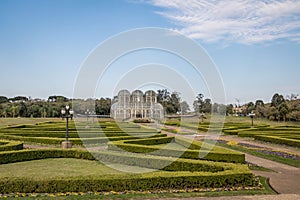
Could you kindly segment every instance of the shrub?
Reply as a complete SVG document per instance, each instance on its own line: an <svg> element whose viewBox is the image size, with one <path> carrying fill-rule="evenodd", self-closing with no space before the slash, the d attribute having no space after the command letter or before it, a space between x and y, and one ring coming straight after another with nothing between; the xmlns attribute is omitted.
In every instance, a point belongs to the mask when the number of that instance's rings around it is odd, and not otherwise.
<svg viewBox="0 0 300 200"><path fill-rule="evenodd" d="M141 134L136 133L131 135L125 134L117 135L119 134L115 134L111 133L113 134L107 134L105 137L103 133L103 137L85 138L78 138L78 136L77 135L74 139L71 133L69 139L73 144L77 145L81 145L84 143L94 144L99 143L105 143L109 141L125 140L133 139L137 139L145 137L149 137L149 135L150 134L144 133L139 133ZM61 136L54 133L55 136L60 136L59 138L57 137L47 137L43 136L43 133L39 134L29 134L27 135L32 135L31 137L27 137L26 138L27 134L8 134L0 135L0 138L11 140L16 140L20 141L37 143L50 144L59 144L65 140L63 136L62 138ZM167 135L165 134L156 134L151 136L150 137L151 138L160 137L164 137ZM49 134L44 134L47 135Z"/></svg>
<svg viewBox="0 0 300 200"><path fill-rule="evenodd" d="M97 177L77 177L60 179L40 180L32 178L33 179L7 179L7 178L0 180L0 193L14 193L18 192L25 193L45 193L68 192L107 191L121 191L132 190L141 191L150 190L185 189L190 188L223 187L230 187L235 186L244 187L256 185L253 176L250 172L240 173L221 173L215 174L207 172L208 173L200 173L181 172L171 173L161 172L159 173L149 173L146 175L120 175Z"/></svg>
<svg viewBox="0 0 300 200"><path fill-rule="evenodd" d="M199 147L199 144L194 143L194 147L196 148L197 146L197 150L193 150L189 149L185 151L184 150L176 149L163 148L159 147L137 144L136 141L131 141L126 140L128 141L121 141L109 142L108 145L108 149L111 150L118 151L121 149L120 148L128 152L139 153L144 153L154 155L158 155L174 157L178 157L192 159L198 159L214 161L227 162L244 163L245 161L245 156L244 154L236 153L223 149L219 148L218 151L214 149L210 151L206 151L205 148L201 151L198 150L202 147ZM203 158L202 155L206 155Z"/></svg>
<svg viewBox="0 0 300 200"><path fill-rule="evenodd" d="M0 151L4 151L19 150L23 149L23 143L14 141L10 141L0 140Z"/></svg>
<svg viewBox="0 0 300 200"><path fill-rule="evenodd" d="M260 135L256 135L253 137L257 140L261 140L262 141L274 143L278 144L282 144L295 147L300 147L300 141L295 139L291 139L279 137L274 136Z"/></svg>
<svg viewBox="0 0 300 200"><path fill-rule="evenodd" d="M136 123L150 123L152 122L148 119L134 119L133 122Z"/></svg>

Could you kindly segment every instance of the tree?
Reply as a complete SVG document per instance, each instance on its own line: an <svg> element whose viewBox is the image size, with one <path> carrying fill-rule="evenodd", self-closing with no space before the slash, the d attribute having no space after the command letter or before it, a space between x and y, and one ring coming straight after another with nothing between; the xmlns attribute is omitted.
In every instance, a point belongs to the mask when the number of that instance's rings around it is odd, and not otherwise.
<svg viewBox="0 0 300 200"><path fill-rule="evenodd" d="M13 105L13 106L10 107L11 113L13 118L16 116L17 112L17 107Z"/></svg>
<svg viewBox="0 0 300 200"><path fill-rule="evenodd" d="M255 113L257 117L265 117L265 105L263 101L264 100L256 100L255 105Z"/></svg>
<svg viewBox="0 0 300 200"><path fill-rule="evenodd" d="M279 108L278 109L280 118L284 120L282 121L286 121L286 116L288 112L289 112L288 107L286 103L287 102L282 102L279 106Z"/></svg>
<svg viewBox="0 0 300 200"><path fill-rule="evenodd" d="M157 93L157 101L158 103L162 103L169 100L170 96L170 92L166 89L161 89L163 90L158 90Z"/></svg>
<svg viewBox="0 0 300 200"><path fill-rule="evenodd" d="M27 107L25 103L23 102L21 102L20 105L19 111L18 115L21 117L26 117L27 115Z"/></svg>
<svg viewBox="0 0 300 200"><path fill-rule="evenodd" d="M203 103L202 108L202 112L207 113L211 113L212 106L211 99L206 98Z"/></svg>
<svg viewBox="0 0 300 200"><path fill-rule="evenodd" d="M184 101L180 103L180 110L182 114L187 114L188 112L189 110L190 112L189 104L185 101Z"/></svg>
<svg viewBox="0 0 300 200"><path fill-rule="evenodd" d="M271 101L271 106L276 107L277 108L281 103L285 101L282 95L280 95L277 93L275 93L272 98Z"/></svg>
<svg viewBox="0 0 300 200"><path fill-rule="evenodd" d="M68 100L69 99L63 96L59 96L53 95L54 96L49 96L48 99L48 101L55 102L67 102Z"/></svg>
<svg viewBox="0 0 300 200"><path fill-rule="evenodd" d="M260 107L258 106L262 106L263 108L264 104L263 100L256 100L255 104L255 108Z"/></svg>
<svg viewBox="0 0 300 200"><path fill-rule="evenodd" d="M8 99L11 100L13 102L24 102L28 101L28 98L23 96L18 96Z"/></svg>
<svg viewBox="0 0 300 200"><path fill-rule="evenodd" d="M164 108L166 112L166 113L170 114L174 114L180 111L180 99L181 99L178 92L172 92L170 95L170 93L167 89L157 90L157 102L161 104Z"/></svg>
<svg viewBox="0 0 300 200"><path fill-rule="evenodd" d="M226 106L226 115L232 115L233 113L233 108L234 108L233 104L230 104Z"/></svg>
<svg viewBox="0 0 300 200"><path fill-rule="evenodd" d="M9 102L8 101L8 98L4 96L0 96L0 104L5 103Z"/></svg>
<svg viewBox="0 0 300 200"><path fill-rule="evenodd" d="M101 115L109 115L110 113L111 103L111 99L107 98L101 98L100 100L96 100L95 105L95 110L96 114Z"/></svg>
<svg viewBox="0 0 300 200"><path fill-rule="evenodd" d="M204 104L203 99L204 95L200 93L196 96L196 100L193 102L193 106L196 113L200 113L203 112L203 106Z"/></svg>
<svg viewBox="0 0 300 200"><path fill-rule="evenodd" d="M180 110L180 103L181 99L178 92L173 92L170 96L170 100L169 104L173 105L172 106L172 110L171 113L178 113Z"/></svg>
<svg viewBox="0 0 300 200"><path fill-rule="evenodd" d="M250 102L246 105L247 109L247 114L251 113L251 111L252 113L255 108L255 106L253 102Z"/></svg>

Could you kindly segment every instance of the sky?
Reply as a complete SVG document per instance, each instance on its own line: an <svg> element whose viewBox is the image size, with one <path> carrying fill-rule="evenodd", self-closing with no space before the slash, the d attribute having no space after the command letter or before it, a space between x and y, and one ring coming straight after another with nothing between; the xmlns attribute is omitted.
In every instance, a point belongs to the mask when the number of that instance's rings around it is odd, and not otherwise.
<svg viewBox="0 0 300 200"><path fill-rule="evenodd" d="M193 40L203 48L215 65L221 77L226 97L225 103L244 103L261 99L268 103L275 92L285 95L300 94L300 0L238 0L234 1L226 0L221 1L211 0L151 0L147 1L137 0L0 0L0 96L14 97L19 95L34 98L47 98L51 95L61 95L69 97L73 97L74 86L83 64L93 50L107 39L126 31L139 28L152 27L163 28L180 33ZM121 78L133 70L127 66L133 67L155 63L171 67L176 73L183 74L190 83L195 93L203 93L206 97L210 97L209 86L205 85L205 77L196 76L188 64L169 53L158 51L146 50L142 52L134 52L114 62L96 87L94 98L99 96L111 97L116 94L118 88L127 87L119 83ZM169 89L168 85L152 84L154 89L162 87ZM136 89L151 88L151 85L138 85ZM190 103L193 99L192 95L183 96ZM167 79L172 73L166 73ZM182 94L184 90L178 92ZM175 85L173 90L177 89Z"/></svg>

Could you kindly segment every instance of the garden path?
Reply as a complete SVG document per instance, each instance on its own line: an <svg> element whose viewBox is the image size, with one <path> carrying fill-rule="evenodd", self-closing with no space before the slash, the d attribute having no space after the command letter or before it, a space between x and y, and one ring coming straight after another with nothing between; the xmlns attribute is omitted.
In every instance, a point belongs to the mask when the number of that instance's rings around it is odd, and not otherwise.
<svg viewBox="0 0 300 200"><path fill-rule="evenodd" d="M230 196L212 197L198 197L184 198L184 200L223 200L258 200L256 199L263 200L298 200L300 199L300 195L294 194L282 194L278 195L262 195L244 196ZM165 198L162 200L178 200L178 198ZM155 199L150 199L153 200Z"/></svg>

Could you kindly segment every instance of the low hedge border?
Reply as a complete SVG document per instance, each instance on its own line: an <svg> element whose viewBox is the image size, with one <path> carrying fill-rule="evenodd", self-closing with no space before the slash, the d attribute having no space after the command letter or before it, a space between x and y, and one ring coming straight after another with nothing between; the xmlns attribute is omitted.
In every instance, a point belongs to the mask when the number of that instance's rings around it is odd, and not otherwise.
<svg viewBox="0 0 300 200"><path fill-rule="evenodd" d="M142 191L151 190L181 189L198 188L204 188L208 187L212 188L223 187L247 187L255 186L256 182L251 173L229 173L215 174L207 172L203 173L180 172L172 173L161 172L161 173L142 175L134 175L107 177L79 177L59 179L44 180L28 179L4 179L0 180L0 193L45 193L68 192L83 192L92 191L96 192L105 191L114 191L116 192L130 190Z"/></svg>
<svg viewBox="0 0 300 200"><path fill-rule="evenodd" d="M25 179L17 179L5 178L0 180L0 193L27 192L36 192L40 193L45 192L51 193L56 192L65 192L108 191L141 190L174 189L208 187L252 186L254 182L253 176L246 165L225 163L214 163L206 161L183 159L178 159L164 169L177 172L166 172L162 171L142 174L134 174L108 175L100 177L78 177L47 180L37 180L33 178L31 180ZM4 152L0 152L0 163L6 163L48 158L80 158L92 160L96 159L88 152L80 150L44 149L42 150L25 150ZM95 152L95 154L108 162L116 162L118 163L135 165L139 164L142 166L146 165L148 168L152 164L158 168L157 162L173 161L172 159L158 156L147 156L128 154L121 155L117 152ZM213 172L197 172L196 169L206 169ZM193 172L181 171L178 170L186 170L188 167Z"/></svg>
<svg viewBox="0 0 300 200"><path fill-rule="evenodd" d="M78 134L77 132L69 132L69 137L72 138L86 138L105 137L109 137L128 136L134 136L132 135L138 136L144 134L150 134L148 133L142 132L126 133L122 132L118 133L111 132L113 133L94 132L83 132ZM27 137L40 137L59 138L64 138L65 136L65 131L45 132L35 131L37 132L32 132L26 133L22 132L18 133L14 132L10 133L1 133L4 135L9 135ZM152 133L157 135L161 136L161 134L157 133Z"/></svg>
<svg viewBox="0 0 300 200"><path fill-rule="evenodd" d="M139 139L142 137L147 137L150 135L144 134L138 134L135 136L126 135L124 136L102 137L90 138L69 138L70 142L71 140L74 145L83 145L83 143L92 144L101 143L105 143L111 141L124 140L135 139ZM14 140L26 142L40 143L45 144L59 144L65 140L64 138L36 137L24 137L16 135L0 135L0 138L11 140ZM162 137L167 136L164 134L158 134L154 135L149 137Z"/></svg>
<svg viewBox="0 0 300 200"><path fill-rule="evenodd" d="M127 165L144 167L156 169L162 169L168 171L204 171L215 172L227 170L231 170L234 166L229 163L224 164L206 161L195 160L185 159L177 159L165 157L157 156L149 156L137 154L132 154L116 152L105 151L101 152L90 152L82 150L73 150L51 149L44 149L42 150L32 150L12 151L0 152L0 164L5 164L9 163L27 161L40 159L53 158L72 158L92 160L96 159L105 162L124 164Z"/></svg>
<svg viewBox="0 0 300 200"><path fill-rule="evenodd" d="M15 141L0 140L0 151L4 151L19 150L23 149L23 143Z"/></svg>
<svg viewBox="0 0 300 200"><path fill-rule="evenodd" d="M139 140L132 141L130 140L124 140L122 141L117 141L109 142L108 145L108 149L110 150L117 151L124 150L128 152L137 153L144 153L152 155L159 155L173 157L177 157L180 155L181 158L207 160L221 162L244 163L245 161L245 155L240 153L236 153L231 151L219 148L218 150L214 149L213 149L209 151L205 151L205 149L201 150L201 152L199 150L199 144L195 144L195 147L196 145L198 149L188 149L185 151L180 150L176 149L162 148L153 146L149 146L135 143ZM199 153L205 153L205 157L199 157ZM178 137L177 139L177 143L179 141ZM176 143L176 138L175 141Z"/></svg>
<svg viewBox="0 0 300 200"><path fill-rule="evenodd" d="M257 140L268 142L279 144L280 144L296 147L300 147L300 140L285 138L273 136L263 135L254 135L254 139Z"/></svg>

